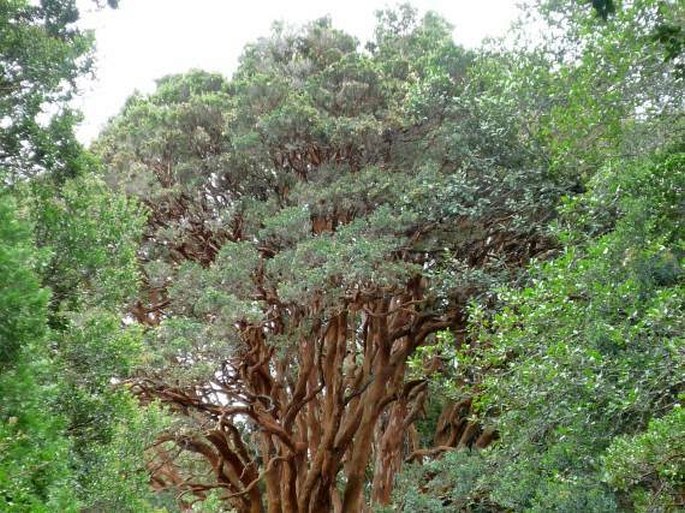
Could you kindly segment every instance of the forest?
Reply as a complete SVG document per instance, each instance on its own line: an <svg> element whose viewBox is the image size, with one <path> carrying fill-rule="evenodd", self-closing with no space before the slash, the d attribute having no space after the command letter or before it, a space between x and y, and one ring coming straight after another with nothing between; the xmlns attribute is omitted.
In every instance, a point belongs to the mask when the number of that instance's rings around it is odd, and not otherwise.
<svg viewBox="0 0 685 513"><path fill-rule="evenodd" d="M378 12L372 40L361 42L324 17L295 28L275 21L269 33L247 45L232 77L200 70L160 78L152 94L134 93L88 148L74 136L81 116L71 105L81 80L94 73L94 34L81 29L75 0L0 0L0 513L506 513L664 513L685 511L685 33L685 4L680 0L528 0L508 36L469 50L454 43L452 27L442 16L403 4ZM117 1L95 2L102 9L117 9Z"/></svg>

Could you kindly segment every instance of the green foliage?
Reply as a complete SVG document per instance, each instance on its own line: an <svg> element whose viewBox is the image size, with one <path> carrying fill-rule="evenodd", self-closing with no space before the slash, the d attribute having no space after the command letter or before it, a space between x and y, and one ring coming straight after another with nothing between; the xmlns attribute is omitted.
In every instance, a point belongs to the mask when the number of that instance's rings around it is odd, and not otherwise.
<svg viewBox="0 0 685 513"><path fill-rule="evenodd" d="M0 117L3 125L0 134L0 180L6 184L48 169L56 177L71 176L80 169L79 146L74 137L73 127L79 117L69 110L67 103L74 91L76 78L90 71L91 36L78 30L75 25L78 15L74 0L48 0L37 3L24 0L1 0L0 7ZM40 121L48 113L48 122Z"/></svg>
<svg viewBox="0 0 685 513"><path fill-rule="evenodd" d="M96 178L97 162L76 141L73 128L79 117L67 108L77 80L90 70L91 36L77 30L78 12L73 1L45 1L0 0L0 180L5 186L0 192L0 491L0 510L9 513L40 513L89 511L152 512L143 454L165 421L155 406L143 411L129 392L115 385L128 377L141 357L142 341L139 330L122 328L122 309L137 290L139 276L136 254L145 217L136 202L111 193L100 178Z"/></svg>
<svg viewBox="0 0 685 513"><path fill-rule="evenodd" d="M607 450L604 457L604 479L619 491L629 494L636 510L640 512L655 511L673 511L682 506L682 487L685 481L685 417L682 406L677 403L673 409L661 418L651 420L646 431L636 435L619 437L614 440Z"/></svg>
<svg viewBox="0 0 685 513"><path fill-rule="evenodd" d="M68 464L70 443L63 435L64 419L50 411L54 407L55 393L41 384L53 373L46 361L32 362L33 354L47 351L46 344L33 343L24 348L16 358L14 368L0 372L0 392L3 398L3 403L0 409L0 495L0 507L9 513L22 513L26 512L47 513L54 511L76 512L78 503L73 490L73 476Z"/></svg>
<svg viewBox="0 0 685 513"><path fill-rule="evenodd" d="M534 237L561 190L535 160L504 116L486 122L482 105L465 83L474 56L453 44L449 24L432 12L420 19L412 9L380 13L375 40L366 53L358 51L356 40L332 27L329 19L318 20L295 32L275 24L271 35L247 47L232 81L198 71L161 80L157 91L148 97L134 96L94 146L108 164L108 182L141 199L152 211L145 250L147 282L164 289L170 283L171 312L189 319L166 319L159 336L148 339L159 353L149 361L175 368L175 355L211 374L209 355L224 357L232 351L222 338L238 339L237 322L265 322L271 298L298 309L315 297L330 312L354 295L377 287L396 292L421 273L443 284L441 309L455 302L455 290L479 290L509 274L505 259L497 256L506 245L490 220L503 218L508 241ZM526 258L523 250L511 259ZM494 258L483 263L488 252Z"/></svg>
<svg viewBox="0 0 685 513"><path fill-rule="evenodd" d="M560 235L567 244L564 254L551 262L539 264L532 269L532 285L522 290L502 290L503 309L491 318L487 310L475 306L471 312L475 343L459 353L454 364L458 377L466 371L479 394L480 415L493 417L503 440L498 447L477 456L460 453L406 472L398 483L428 483L420 488L399 486L395 504L404 511L440 511L457 504L464 511L617 511L633 506L641 511L676 511L683 481L682 430L677 394L682 390L684 329L682 192L685 187L685 155L677 152L624 166L610 165L594 177L588 192L567 204ZM440 347L422 349L415 358L426 352ZM660 412L672 410L660 419ZM441 352L449 356L449 347Z"/></svg>
<svg viewBox="0 0 685 513"><path fill-rule="evenodd" d="M659 459L641 446L659 435L658 426L672 425L676 416L653 421L646 434L626 439L615 438L646 429L650 420L677 405L677 393L682 390L684 329L683 300L683 241L682 210L678 200L685 186L685 154L675 153L625 166L609 166L593 179L589 192L570 203L564 220L569 222L562 240L572 241L601 207L615 214L602 234L567 247L561 257L533 268L533 285L520 291L508 289L499 293L505 307L492 318L478 306L471 312L478 342L462 356L478 377L480 415L494 415L502 438L501 447L485 455L494 471L480 476L478 482L500 507L523 511L558 511L614 511L626 498L603 485L602 454L607 454L609 482L644 506L639 480L630 482L630 468L651 468ZM663 502L671 504L682 476L677 447L680 436L676 425L662 449L675 457L672 466L664 469Z"/></svg>
<svg viewBox="0 0 685 513"><path fill-rule="evenodd" d="M519 30L514 31L509 45L494 49L481 60L477 73L486 85L481 103L498 107L499 114L508 115L513 122L523 123L522 129L535 152L562 178L580 183L586 180L609 159L641 155L657 148L666 140L677 136L682 127L683 86L678 70L678 59L664 59L665 46L654 41L656 27L682 25L682 7L675 3L648 0L622 3L606 24L599 21L590 12L586 2L566 2L535 0L527 4Z"/></svg>
<svg viewBox="0 0 685 513"><path fill-rule="evenodd" d="M0 326L0 441L0 507L9 513L31 512L76 511L74 496L71 490L72 480L66 457L71 446L62 433L64 418L49 412L56 397L55 388L43 386L47 379L53 377L46 330L48 291L41 287L35 271L41 260L33 245L29 226L16 215L16 203L2 193L0 197Z"/></svg>
<svg viewBox="0 0 685 513"><path fill-rule="evenodd" d="M209 494L205 500L196 502L193 506L191 510L192 513L231 513L234 511L226 508L225 502L221 500L221 493L214 491Z"/></svg>
<svg viewBox="0 0 685 513"><path fill-rule="evenodd" d="M0 286L2 290L0 297L0 313L3 320L0 330L0 370L11 365L16 354L21 351L23 345L43 337L45 308L49 295L47 291L40 288L34 269L40 262L39 255L32 246L31 234L26 224L16 217L16 203L5 195L1 195L0 206L0 233L3 243L0 255L2 259L2 271L0 275Z"/></svg>
<svg viewBox="0 0 685 513"><path fill-rule="evenodd" d="M679 79L685 80L685 15L672 6L664 2L660 6L665 19L654 29L653 38L662 46L665 62L673 62Z"/></svg>
<svg viewBox="0 0 685 513"><path fill-rule="evenodd" d="M400 488L393 503L402 509L450 510L446 491L459 488L462 482L475 484L457 494L458 511L514 511L675 511L682 507L682 427L677 424L685 361L683 357L683 195L685 171L682 149L682 91L678 37L683 13L680 3L647 1L618 4L612 16L607 3L593 3L607 23L587 17L589 6L568 2L538 2L526 13L544 28L540 40L520 39L530 51L496 52L479 58L472 72L481 79L482 95L470 104L490 126L504 125L501 115L509 117L512 130L492 139L498 159L507 154L498 143L512 136L523 142L562 183L576 184L562 203L553 232L562 248L555 260L533 264L523 286L496 287L498 302L484 301L470 308L471 342L456 353L441 343L421 351L436 351L452 365L435 377L445 394L473 395L480 420L495 424L502 439L497 446L478 455L446 456L439 471L399 478L430 483L423 487Z"/></svg>
<svg viewBox="0 0 685 513"><path fill-rule="evenodd" d="M141 410L131 395L115 385L129 377L142 357L142 333L134 327L123 327L121 308L137 290L138 278L136 251L144 219L135 203L108 191L100 180L91 174L67 181L56 191L47 183L35 182L30 203L36 220L38 241L51 253L44 271L44 281L54 289L50 333L55 345L54 368L60 379L58 398L60 411L68 422L67 430L72 446L68 460L74 471L77 484L75 488L81 507L101 511L143 512L151 510L143 453L161 427L161 416L153 409Z"/></svg>
<svg viewBox="0 0 685 513"><path fill-rule="evenodd" d="M520 120L510 122L520 105L513 101L498 101L494 85L479 75L477 56L453 44L450 25L432 12L420 18L407 6L380 13L374 42L363 52L354 38L335 29L327 18L294 30L275 24L270 35L247 47L232 80L197 71L160 80L156 93L131 98L93 147L107 164L106 183L144 203L150 214L141 253L147 295L140 302L151 310L144 362L145 390L177 405L184 418L178 441L185 454L177 459L186 483L206 480L208 455L183 440L205 440L209 424L232 421L231 404L245 405L246 411L264 401L265 415L237 422L235 450L247 452L259 470L286 446L260 440L274 427L254 425L270 417L296 441L308 440L306 411L315 411L322 424L341 421L371 385L345 375L343 386L329 391L322 365L341 365L337 373L369 372L371 361L380 361L383 327L376 336L369 312L386 300L399 311L390 346L399 394L404 366L402 344L415 344L404 328L426 341L434 324L460 323L466 300L518 275L524 262L547 247L545 226L568 183L550 174ZM345 350L333 349L325 327L338 315L347 325L339 343ZM340 393L340 414L329 420L322 399ZM306 406L291 406L301 401L299 381L309 390ZM307 363L308 351L318 352L316 366ZM376 414L364 417L364 423L383 423ZM345 476L343 464L329 472ZM308 461L296 470L303 473L313 463ZM314 375L301 380L302 368Z"/></svg>
<svg viewBox="0 0 685 513"><path fill-rule="evenodd" d="M77 177L66 179L56 186L50 175L16 187L16 192L25 193L22 203L34 222L36 243L46 255L40 269L43 283L52 289L49 320L52 348L51 361L53 372L59 379L59 386L54 388L55 404L64 420L70 448L66 461L72 470L79 507L101 510L141 512L150 510L143 454L161 425L154 410L140 410L129 393L115 386L130 376L134 368L141 360L143 347L142 334L135 328L122 326L122 309L138 290L139 273L136 253L145 218L136 201L112 193L95 173L97 161L84 153L81 160L91 168Z"/></svg>
<svg viewBox="0 0 685 513"><path fill-rule="evenodd" d="M143 220L139 208L130 200L111 194L92 173L66 180L60 187L47 179L16 186L13 192L24 197L14 202L7 193L2 196L3 278L0 303L4 312L0 385L2 396L0 444L3 448L0 475L4 512L79 511L86 509L139 512L151 511L143 453L163 424L162 416L154 407L142 412L130 393L113 385L128 377L142 356L141 332L132 328L123 330L120 309L138 286L136 251ZM33 230L27 229L27 223L16 215L32 218Z"/></svg>
<svg viewBox="0 0 685 513"><path fill-rule="evenodd" d="M426 513L437 513L447 511L462 511L472 513L482 513L499 511L496 505L483 500L483 488L480 482L483 474L491 470L487 459L478 453L456 452L449 452L439 459L419 465L408 466L398 479L393 506L385 509L379 507L378 512L391 511Z"/></svg>
<svg viewBox="0 0 685 513"><path fill-rule="evenodd" d="M154 405L142 411L137 401L126 390L111 388L96 395L93 391L89 394L82 389L73 389L63 397L65 412L69 413L72 420L71 432L74 439L78 444L70 456L72 464L75 468L77 483L76 488L83 511L115 511L123 513L155 513L154 498L149 486L149 476L145 465L145 451L154 443L158 433L168 426L166 415Z"/></svg>
<svg viewBox="0 0 685 513"><path fill-rule="evenodd" d="M122 195L112 194L100 178L91 172L80 177L68 180L57 190L48 182L35 181L31 188L31 210L35 216L37 244L50 248L51 256L43 272L45 282L53 291L52 309L56 312L74 310L87 306L97 305L101 307L119 308L132 297L136 290L138 274L136 252L145 218L139 206Z"/></svg>

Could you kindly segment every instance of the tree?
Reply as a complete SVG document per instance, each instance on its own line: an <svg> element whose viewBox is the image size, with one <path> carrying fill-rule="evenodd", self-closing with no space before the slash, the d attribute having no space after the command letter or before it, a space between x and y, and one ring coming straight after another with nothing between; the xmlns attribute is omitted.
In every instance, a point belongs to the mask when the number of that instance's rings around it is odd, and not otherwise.
<svg viewBox="0 0 685 513"><path fill-rule="evenodd" d="M467 301L494 282L511 277L531 256L548 249L541 229L561 188L539 168L515 123L489 125L467 74L473 56L453 44L448 24L432 13L419 20L411 8L380 14L376 38L366 54L357 50L357 42L323 18L294 33L277 24L270 36L248 46L232 81L202 71L161 79L155 95L133 97L95 145L108 166L110 183L138 196L152 212L141 254L147 291L131 312L147 329L152 358L136 387L143 398L156 398L174 408L184 421L159 441L154 481L159 489L174 488L200 499L213 489L239 512L362 511L389 500L394 477L409 453L419 450L414 424L426 402L427 378L407 379L407 359L439 330L452 329L462 344ZM479 438L479 426L471 426L466 444ZM438 362L426 360L426 373Z"/></svg>
<svg viewBox="0 0 685 513"><path fill-rule="evenodd" d="M45 354L49 352L46 329L48 290L41 288L35 269L40 265L42 258L32 245L29 227L14 215L15 205L4 193L0 199L0 310L3 314L0 323L0 393L3 398L0 410L0 504L7 513L21 512L76 511L74 497L71 488L73 478L64 456L69 451L69 443L61 431L65 419L45 411L55 399L54 393L40 384L51 368Z"/></svg>
<svg viewBox="0 0 685 513"><path fill-rule="evenodd" d="M644 430L652 418L657 418L678 406L683 366L682 256L678 249L684 235L676 198L685 177L682 151L618 168L611 165L593 180L590 191L575 204L571 230L596 231L597 237L567 246L563 255L538 269L534 286L523 290L506 292L506 307L489 322L476 313L484 330L480 334L476 369L480 367L481 410L495 415L502 439L500 450L492 455L493 474L481 481L493 487L489 495L502 507L520 510L548 511L551 503L560 511L620 511L627 507L603 482L602 455L615 437ZM659 499L674 507L681 501L676 492L669 497L658 497L666 488L652 490ZM683 459L675 453L672 465L682 469Z"/></svg>
<svg viewBox="0 0 685 513"><path fill-rule="evenodd" d="M78 167L80 149L72 129L79 117L69 109L68 102L75 89L77 79L90 71L92 38L75 27L79 15L74 1L46 0L36 4L25 0L1 0L0 7L0 115L3 124L0 139L0 177L5 184L48 170L55 176L72 175Z"/></svg>
<svg viewBox="0 0 685 513"><path fill-rule="evenodd" d="M531 264L526 278L495 291L497 300L475 302L469 311L471 333L456 352L447 352L455 364L452 388L473 395L473 413L500 435L497 445L481 453L456 452L427 465L407 468L392 504L393 511L442 511L448 509L477 511L677 511L683 507L680 410L683 360L682 255L683 232L680 193L683 187L682 86L676 61L661 58L664 48L653 40L654 28L679 15L683 8L651 2L637 2L621 7L606 25L585 17L576 4L546 3L543 14L555 23L545 29L555 38L541 47L550 54L520 55L505 66L533 71L537 81L525 83L517 72L502 79L488 74L497 94L523 102L522 117L530 116L529 130L538 144L535 150L547 156L551 170L579 183L559 205L555 232L559 246L556 258ZM501 61L485 62L501 72ZM552 93L545 109L544 92ZM599 82L610 85L597 90Z"/></svg>
<svg viewBox="0 0 685 513"><path fill-rule="evenodd" d="M138 290L139 282L135 252L146 220L140 205L120 195L113 194L92 169L78 177L66 179L57 188L49 175L42 179L35 178L26 186L25 203L34 223L36 244L49 254L41 270L42 283L52 290L48 321L52 349L51 360L53 372L59 379L55 406L63 417L70 446L68 460L75 478L79 508L85 511L152 512L144 454L163 422L157 408L141 409L129 391L112 384L124 382L132 373L143 352L141 333L133 327L122 326L126 306Z"/></svg>
<svg viewBox="0 0 685 513"><path fill-rule="evenodd" d="M41 1L8 0L0 2L0 192L0 310L3 314L0 329L0 503L2 512L152 511L143 454L161 419L155 407L143 412L129 392L111 383L127 379L143 348L139 331L122 328L123 307L137 288L136 249L145 217L137 204L110 191L98 176L98 162L76 142L72 128L78 117L67 108L76 80L90 70L91 38L76 28L78 12L72 1Z"/></svg>
<svg viewBox="0 0 685 513"><path fill-rule="evenodd" d="M0 408L0 507L7 512L98 511L140 512L152 511L143 454L162 421L156 408L142 412L129 392L112 386L112 379L125 380L142 352L140 333L133 329L123 330L119 313L126 296L136 290L135 249L143 220L137 207L123 197L114 197L104 184L89 174L78 179L68 179L57 189L47 177L0 193L3 249L1 257L0 308L5 314L0 329L0 391L4 400Z"/></svg>

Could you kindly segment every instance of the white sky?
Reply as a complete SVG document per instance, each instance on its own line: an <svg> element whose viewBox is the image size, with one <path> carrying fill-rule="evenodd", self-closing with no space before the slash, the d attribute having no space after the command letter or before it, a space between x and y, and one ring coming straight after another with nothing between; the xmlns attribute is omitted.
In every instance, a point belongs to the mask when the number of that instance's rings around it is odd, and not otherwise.
<svg viewBox="0 0 685 513"><path fill-rule="evenodd" d="M364 41L370 38L375 21L374 11L397 3L386 0L251 0L240 2L229 0L120 0L119 9L95 10L93 0L78 0L81 10L83 27L95 30L97 49L97 80L84 86L84 90L75 105L84 112L85 121L77 131L80 140L86 144L93 139L109 118L117 114L127 97L135 90L153 92L154 80L168 74L183 72L193 68L220 72L228 76L233 72L245 44L269 33L272 22L278 19L292 24L300 24L330 14L334 25ZM454 37L458 43L471 47L478 45L484 37L504 34L516 14L516 0L413 0L411 4L421 12L433 9L455 26Z"/></svg>

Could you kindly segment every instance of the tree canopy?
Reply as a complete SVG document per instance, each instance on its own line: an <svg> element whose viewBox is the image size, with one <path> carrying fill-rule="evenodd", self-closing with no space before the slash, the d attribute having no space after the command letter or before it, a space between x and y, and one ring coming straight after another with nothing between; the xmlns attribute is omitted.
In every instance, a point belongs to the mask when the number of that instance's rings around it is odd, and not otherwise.
<svg viewBox="0 0 685 513"><path fill-rule="evenodd" d="M143 353L140 330L122 328L121 321L127 300L138 290L137 249L145 219L139 204L113 192L102 181L99 161L77 143L72 129L77 118L67 105L78 78L88 71L91 55L91 36L76 29L78 14L73 2L0 1L0 203L0 468L0 511L11 513L110 511L138 513L157 509L148 488L144 452L163 420L156 407L143 412L130 392L111 385L128 377Z"/></svg>
<svg viewBox="0 0 685 513"><path fill-rule="evenodd" d="M373 39L364 45L323 17L298 28L275 22L270 33L247 46L232 77L196 70L160 78L153 94L133 94L88 151L75 142L67 100L78 77L89 71L91 37L74 27L78 14L71 2L6 2L4 22L0 119L7 129L0 138L0 239L0 310L9 312L0 323L0 509L16 512L55 511L298 513L417 512L671 512L685 506L683 440L683 192L685 177L682 56L683 8L672 1L599 2L538 0L523 9L532 22L515 27L508 40L469 51L454 43L451 24L434 12L421 14L408 4L378 12Z"/></svg>

